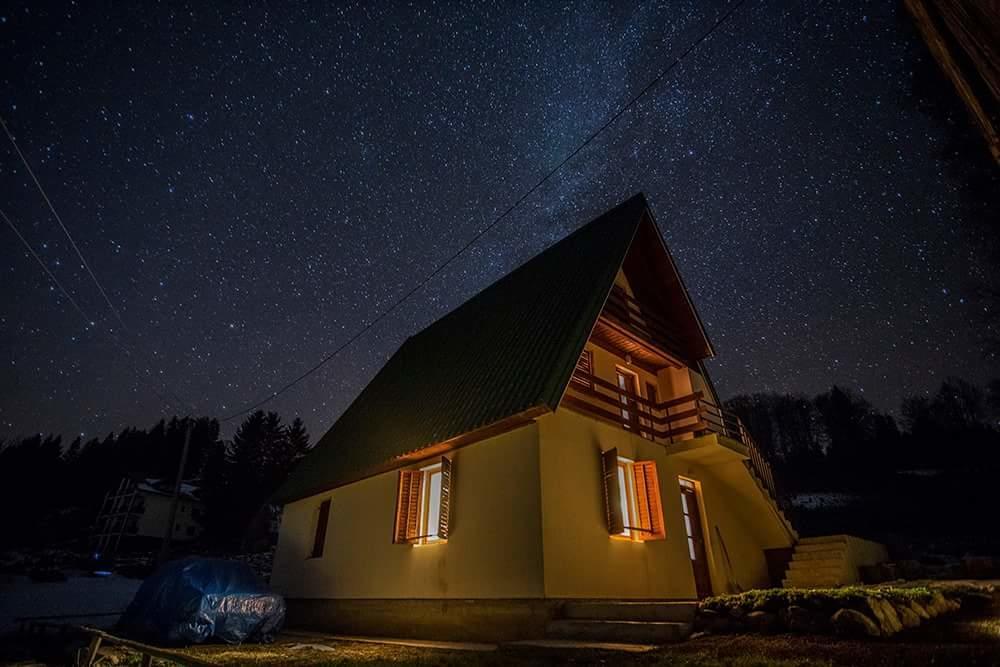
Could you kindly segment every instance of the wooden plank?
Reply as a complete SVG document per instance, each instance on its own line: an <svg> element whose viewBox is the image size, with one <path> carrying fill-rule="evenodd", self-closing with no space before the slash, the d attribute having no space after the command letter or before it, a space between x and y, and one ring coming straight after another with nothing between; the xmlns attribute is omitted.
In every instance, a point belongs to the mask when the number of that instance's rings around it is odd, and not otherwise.
<svg viewBox="0 0 1000 667"><path fill-rule="evenodd" d="M98 649L102 643L114 644L130 648L142 654L194 667L215 667L216 663L204 659L193 657L188 653L155 646L113 635L98 628L87 626L80 626L80 630L92 636L91 646L96 645ZM92 665L96 654L88 651L86 666Z"/></svg>

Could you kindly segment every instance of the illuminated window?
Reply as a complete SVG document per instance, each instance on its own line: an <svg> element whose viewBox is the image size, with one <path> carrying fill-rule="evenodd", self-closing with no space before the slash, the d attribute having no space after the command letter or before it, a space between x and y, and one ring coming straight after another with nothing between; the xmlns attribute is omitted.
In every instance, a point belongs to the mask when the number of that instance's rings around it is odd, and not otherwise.
<svg viewBox="0 0 1000 667"><path fill-rule="evenodd" d="M395 543L410 544L428 544L447 540L450 526L452 465L450 459L442 458L440 462L419 469L400 472L394 539Z"/></svg>
<svg viewBox="0 0 1000 667"><path fill-rule="evenodd" d="M629 539L635 541L644 541L665 538L665 533L655 461L634 461L617 455L617 449L610 449L601 453L608 532L612 537Z"/></svg>

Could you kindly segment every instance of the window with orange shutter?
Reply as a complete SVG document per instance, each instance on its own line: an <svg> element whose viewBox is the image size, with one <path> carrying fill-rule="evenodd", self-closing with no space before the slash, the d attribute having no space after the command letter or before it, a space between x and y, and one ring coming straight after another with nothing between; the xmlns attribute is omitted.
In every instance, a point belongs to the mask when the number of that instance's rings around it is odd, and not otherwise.
<svg viewBox="0 0 1000 667"><path fill-rule="evenodd" d="M634 461L617 455L616 448L602 452L602 465L605 503L609 534L613 537L641 541L645 541L665 538L665 532L657 473L654 461Z"/></svg>
<svg viewBox="0 0 1000 667"><path fill-rule="evenodd" d="M394 534L394 542L401 544L428 544L446 541L450 533L452 510L453 467L451 459L443 457L440 462L415 470L400 471Z"/></svg>

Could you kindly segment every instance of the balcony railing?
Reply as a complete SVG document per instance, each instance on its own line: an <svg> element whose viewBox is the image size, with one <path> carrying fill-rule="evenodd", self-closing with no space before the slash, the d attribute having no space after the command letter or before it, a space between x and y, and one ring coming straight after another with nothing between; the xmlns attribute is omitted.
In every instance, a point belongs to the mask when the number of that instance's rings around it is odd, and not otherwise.
<svg viewBox="0 0 1000 667"><path fill-rule="evenodd" d="M684 396L653 402L598 376L586 373L578 368L574 373L563 402L565 406L615 424L651 441L669 444L685 439L713 433L735 441L747 448L749 457L748 466L774 498L778 498L771 467L737 416L706 399L701 391Z"/></svg>
<svg viewBox="0 0 1000 667"><path fill-rule="evenodd" d="M653 343L660 347L670 351L683 349L681 343L673 332L671 325L657 315L641 308L639 302L622 288L616 285L612 289L605 303L602 314L619 325L631 331L638 337Z"/></svg>

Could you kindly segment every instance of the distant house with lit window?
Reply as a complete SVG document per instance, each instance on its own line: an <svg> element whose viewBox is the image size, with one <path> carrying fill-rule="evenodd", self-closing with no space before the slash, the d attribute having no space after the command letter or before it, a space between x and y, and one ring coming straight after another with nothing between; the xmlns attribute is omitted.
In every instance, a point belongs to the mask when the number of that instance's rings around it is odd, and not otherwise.
<svg viewBox="0 0 1000 667"><path fill-rule="evenodd" d="M668 638L690 629L684 622L698 597L770 585L769 555L789 554L798 536L778 506L771 471L737 418L723 410L702 362L714 351L643 196L637 195L579 229L406 341L299 465L278 494L284 508L271 584L288 598L290 624L354 633L477 639L531 638L546 635L629 639L629 620L645 622L655 638ZM689 601L658 606L613 607L616 601Z"/></svg>

